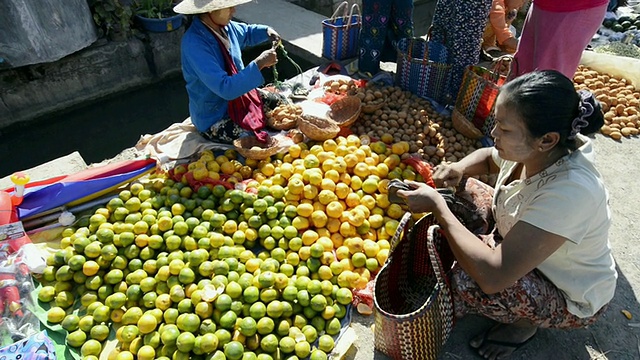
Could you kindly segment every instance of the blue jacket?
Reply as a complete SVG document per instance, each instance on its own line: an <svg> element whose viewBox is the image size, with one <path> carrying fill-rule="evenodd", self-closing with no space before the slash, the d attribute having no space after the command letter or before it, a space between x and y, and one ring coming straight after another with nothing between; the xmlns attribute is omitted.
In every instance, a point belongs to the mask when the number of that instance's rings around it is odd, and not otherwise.
<svg viewBox="0 0 640 360"><path fill-rule="evenodd" d="M181 56L183 75L186 82L186 87L189 97L189 109L192 122L200 132L205 132L216 122L227 117L228 101L234 99L263 84L264 79L256 63L252 61L245 69L241 56L241 50L247 47L257 45L264 42L268 39L267 31L268 27L263 25L249 25L232 21L225 29L231 44L231 56L238 70L237 75L229 76L226 71L224 59L218 42L210 31L201 21L198 17L194 17L193 22L182 38L181 47Z"/></svg>

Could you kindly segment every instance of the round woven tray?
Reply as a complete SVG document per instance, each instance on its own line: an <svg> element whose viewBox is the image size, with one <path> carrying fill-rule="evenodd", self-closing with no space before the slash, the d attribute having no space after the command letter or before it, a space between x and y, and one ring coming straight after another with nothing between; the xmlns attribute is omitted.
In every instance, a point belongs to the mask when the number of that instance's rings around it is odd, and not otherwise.
<svg viewBox="0 0 640 360"><path fill-rule="evenodd" d="M300 116L296 116L291 118L286 118L283 120L277 120L272 116L267 116L267 122L269 126L270 127L277 130L288 130L296 127L298 123L299 117Z"/></svg>
<svg viewBox="0 0 640 360"><path fill-rule="evenodd" d="M299 129L309 138L313 140L320 141L335 138L340 131L340 127L331 119L322 118L311 115L305 115L303 114L298 123Z"/></svg>
<svg viewBox="0 0 640 360"><path fill-rule="evenodd" d="M460 133L466 137L472 139L479 139L484 136L482 132L474 126L471 122L466 119L464 115L460 113L457 109L454 108L452 113L451 120L452 118L453 127Z"/></svg>
<svg viewBox="0 0 640 360"><path fill-rule="evenodd" d="M239 153L244 157L249 159L260 160L265 159L277 153L279 149L279 141L272 137L271 136L266 144L258 141L256 137L252 135L253 136L247 136L234 140L234 145Z"/></svg>
<svg viewBox="0 0 640 360"><path fill-rule="evenodd" d="M341 127L347 127L353 124L358 118L361 112L361 101L358 97L354 96L347 96L333 103L330 107L331 109L329 113L330 118L334 121Z"/></svg>

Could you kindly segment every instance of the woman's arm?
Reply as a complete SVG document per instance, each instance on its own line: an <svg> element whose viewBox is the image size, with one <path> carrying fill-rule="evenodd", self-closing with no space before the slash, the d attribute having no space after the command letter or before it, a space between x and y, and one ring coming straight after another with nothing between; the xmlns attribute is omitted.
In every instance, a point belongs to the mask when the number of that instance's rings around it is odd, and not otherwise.
<svg viewBox="0 0 640 360"><path fill-rule="evenodd" d="M251 90L256 88L264 83L264 79L256 62L252 62L244 69L232 76L229 76L225 68L224 61L220 49L215 49L211 46L203 42L199 43L192 43L187 47L183 48L184 57L184 61L188 61L191 67L201 81L214 93L227 101L235 99Z"/></svg>
<svg viewBox="0 0 640 360"><path fill-rule="evenodd" d="M238 35L238 39L241 49L248 47L255 46L261 44L265 42L270 39L269 32L269 27L265 25L238 23L231 23L236 27Z"/></svg>
<svg viewBox="0 0 640 360"><path fill-rule="evenodd" d="M463 176L487 175L497 173L499 169L492 157L493 148L481 148L468 155L458 162L450 164L443 164L438 166L434 169L433 178L437 186L456 186Z"/></svg>

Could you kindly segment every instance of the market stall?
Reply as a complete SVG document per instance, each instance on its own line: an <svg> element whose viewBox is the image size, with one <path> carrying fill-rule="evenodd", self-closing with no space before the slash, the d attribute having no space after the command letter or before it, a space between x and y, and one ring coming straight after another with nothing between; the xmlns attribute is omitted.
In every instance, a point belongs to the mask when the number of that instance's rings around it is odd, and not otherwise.
<svg viewBox="0 0 640 360"><path fill-rule="evenodd" d="M455 128L448 109L393 85L393 79L356 80L344 75L328 76L312 71L262 90L273 92L277 102L265 115L270 139L266 144L245 136L231 146L213 143L202 138L188 119L157 134L143 136L136 146L148 159L28 186L25 198L17 201L19 189L7 189L7 207L17 215L6 222L22 220L27 230L10 233L30 236L28 251L6 250L3 274L11 274L0 290L3 300L2 346L23 341L22 349L61 359L251 359L340 358L355 340L350 325L353 310L369 316L374 309L372 283L392 252L391 239L397 232L406 209L389 196L388 185L394 179L430 182L430 168L444 161L454 162L488 143L486 139L470 139ZM623 74L603 64L619 64L620 57L587 52L574 79L577 88L591 88L605 105L607 122L601 132L616 139L638 135L638 76L628 69L640 69L631 61ZM44 253L45 260L27 256Z"/></svg>

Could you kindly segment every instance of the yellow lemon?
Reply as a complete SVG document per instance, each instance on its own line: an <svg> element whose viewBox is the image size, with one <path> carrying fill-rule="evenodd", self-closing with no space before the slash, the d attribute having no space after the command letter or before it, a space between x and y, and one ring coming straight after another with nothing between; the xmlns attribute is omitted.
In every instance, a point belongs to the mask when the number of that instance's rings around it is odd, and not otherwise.
<svg viewBox="0 0 640 360"><path fill-rule="evenodd" d="M300 230L304 230L308 228L309 228L309 220L305 217L297 216L293 219L292 224L296 229Z"/></svg>
<svg viewBox="0 0 640 360"><path fill-rule="evenodd" d="M359 162L357 157L356 155L352 153L349 153L344 156L344 160L348 168L354 168L358 163Z"/></svg>
<svg viewBox="0 0 640 360"><path fill-rule="evenodd" d="M327 204L326 211L327 216L333 218L340 218L341 215L344 210L343 206L337 201L334 201Z"/></svg>
<svg viewBox="0 0 640 360"><path fill-rule="evenodd" d="M335 152L336 148L337 150L338 145L335 140L331 139L330 139L323 141L323 147L324 151L329 152Z"/></svg>
<svg viewBox="0 0 640 360"><path fill-rule="evenodd" d="M356 206L360 204L360 198L358 195L358 194L352 192L348 194L345 200L345 202L349 208L353 208Z"/></svg>
<svg viewBox="0 0 640 360"><path fill-rule="evenodd" d="M374 209L376 206L376 199L371 195L364 195L360 200L360 204L364 206L370 210Z"/></svg>
<svg viewBox="0 0 640 360"><path fill-rule="evenodd" d="M384 209L388 208L391 204L388 198L388 194L376 194L376 198L375 201L376 203L378 208Z"/></svg>
<svg viewBox="0 0 640 360"><path fill-rule="evenodd" d="M356 229L353 225L348 222L343 222L340 226L340 234L346 237L348 237L355 236L357 233Z"/></svg>
<svg viewBox="0 0 640 360"><path fill-rule="evenodd" d="M289 154L292 158L296 159L296 158L300 157L302 149L300 145L296 144L293 144L289 149Z"/></svg>
<svg viewBox="0 0 640 360"><path fill-rule="evenodd" d="M338 197L337 196L333 191L327 190L322 190L318 195L318 200L321 204L326 205L332 202L337 201L338 201Z"/></svg>
<svg viewBox="0 0 640 360"><path fill-rule="evenodd" d="M320 210L315 210L311 215L311 223L317 228L323 228L327 225L328 219L328 218L325 212Z"/></svg>
<svg viewBox="0 0 640 360"><path fill-rule="evenodd" d="M345 245L341 246L336 249L336 255L337 259L341 261L341 260L346 259L350 259L351 255L351 254L348 247Z"/></svg>
<svg viewBox="0 0 640 360"><path fill-rule="evenodd" d="M368 219L368 220L370 224L371 228L375 229L379 229L383 225L384 221L384 219L382 215L378 214L372 214Z"/></svg>
<svg viewBox="0 0 640 360"><path fill-rule="evenodd" d="M336 185L335 181L331 179L325 177L325 178L321 180L320 188L323 190L327 190L333 192L335 191Z"/></svg>
<svg viewBox="0 0 640 360"><path fill-rule="evenodd" d="M349 250L350 254L354 254L363 251L364 242L361 238L357 237L351 237L345 240L345 245Z"/></svg>
<svg viewBox="0 0 640 360"><path fill-rule="evenodd" d="M383 266L386 262L388 258L389 254L389 249L382 249L377 253L376 258L380 266Z"/></svg>
<svg viewBox="0 0 640 360"><path fill-rule="evenodd" d="M301 238L304 245L309 246L315 243L316 241L319 237L316 231L312 230L307 230L302 234Z"/></svg>
<svg viewBox="0 0 640 360"><path fill-rule="evenodd" d="M333 244L333 248L337 249L338 248L342 246L344 241L344 237L340 234L337 232L332 234L331 234L330 238Z"/></svg>
<svg viewBox="0 0 640 360"><path fill-rule="evenodd" d="M310 217L314 210L313 205L308 203L301 203L296 207L296 211L297 215L304 217Z"/></svg>
<svg viewBox="0 0 640 360"><path fill-rule="evenodd" d="M376 178L374 177L369 177L363 182L362 186L362 190L366 193L371 194L375 193L378 189L378 182Z"/></svg>
<svg viewBox="0 0 640 360"><path fill-rule="evenodd" d="M309 199L311 200L315 199L318 195L318 189L316 186L309 184L308 184L304 186L304 189L303 194L305 199Z"/></svg>
<svg viewBox="0 0 640 360"><path fill-rule="evenodd" d="M340 222L339 218L329 218L327 222L326 228L333 234L334 233L338 233L341 222Z"/></svg>
<svg viewBox="0 0 640 360"><path fill-rule="evenodd" d="M399 219L404 213L404 211L399 204L391 204L386 210L387 216L388 216L393 219Z"/></svg>
<svg viewBox="0 0 640 360"><path fill-rule="evenodd" d="M329 160L331 160L335 158L335 153L331 152L328 152L322 151L317 154L316 155L321 163L323 163Z"/></svg>

